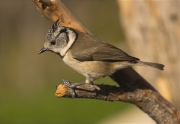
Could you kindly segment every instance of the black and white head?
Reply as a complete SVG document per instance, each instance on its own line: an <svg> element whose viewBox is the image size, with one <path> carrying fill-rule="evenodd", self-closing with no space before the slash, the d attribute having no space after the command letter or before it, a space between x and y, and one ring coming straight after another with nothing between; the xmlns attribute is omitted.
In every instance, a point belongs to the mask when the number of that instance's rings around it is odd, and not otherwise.
<svg viewBox="0 0 180 124"><path fill-rule="evenodd" d="M71 28L63 27L59 25L58 21L56 21L51 27L48 32L44 43L44 48L42 48L39 52L39 54L44 52L46 51L50 51L54 52L58 54L62 57L63 57L71 46L75 41L77 37L77 36L76 32L72 29Z"/></svg>

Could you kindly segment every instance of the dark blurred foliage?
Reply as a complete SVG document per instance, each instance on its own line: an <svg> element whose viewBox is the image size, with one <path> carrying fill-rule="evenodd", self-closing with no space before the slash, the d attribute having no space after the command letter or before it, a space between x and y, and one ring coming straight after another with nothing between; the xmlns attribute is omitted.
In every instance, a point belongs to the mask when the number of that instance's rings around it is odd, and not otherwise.
<svg viewBox="0 0 180 124"><path fill-rule="evenodd" d="M89 124L95 123L109 116L112 116L118 112L123 110L124 107L130 105L119 102L108 102L95 100L77 99L67 99L63 98L59 99L54 96L55 90L55 86L63 79L67 79L74 82L81 82L85 80L85 78L64 64L58 55L48 52L38 56L38 52L43 46L44 39L48 30L52 23L46 19L42 18L40 12L38 12L34 4L31 0L0 0L0 13L1 11L0 20L0 124L49 124L84 123ZM113 44L118 44L124 39L120 27L118 17L118 8L115 0L61 0L67 7L82 24L95 35L99 38ZM112 85L116 85L111 79L107 78L96 81L98 83L111 83Z"/></svg>

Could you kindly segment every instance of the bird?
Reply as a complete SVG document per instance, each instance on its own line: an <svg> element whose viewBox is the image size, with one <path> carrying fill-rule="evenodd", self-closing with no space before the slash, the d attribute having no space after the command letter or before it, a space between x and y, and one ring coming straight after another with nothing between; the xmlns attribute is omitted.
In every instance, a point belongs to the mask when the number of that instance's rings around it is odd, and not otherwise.
<svg viewBox="0 0 180 124"><path fill-rule="evenodd" d="M99 39L95 36L91 34L84 33L72 28L61 26L57 19L57 21L53 23L48 32L45 39L44 46L39 52L39 54L40 54L46 51L50 51L55 53L57 54L61 57L65 64L66 64L76 71L83 75L87 79L83 82L75 85L71 84L72 85L68 84L71 88L75 88L76 86L84 84L88 84L92 86L93 88L93 82L98 79L101 78L112 75L112 74L121 69L126 68L130 66L136 65L141 66L148 66L161 70L165 69L163 64L148 62L140 61L140 59L129 55L122 50L110 44Z"/></svg>

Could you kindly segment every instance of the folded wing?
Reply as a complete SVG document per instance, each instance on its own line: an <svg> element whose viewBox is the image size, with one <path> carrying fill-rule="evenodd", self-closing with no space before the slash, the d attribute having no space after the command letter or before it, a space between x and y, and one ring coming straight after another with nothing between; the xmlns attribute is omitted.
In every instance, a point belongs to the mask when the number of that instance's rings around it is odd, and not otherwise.
<svg viewBox="0 0 180 124"><path fill-rule="evenodd" d="M139 60L139 59L128 55L128 54L118 48L100 40L95 37L95 36L87 34L82 34L80 33L77 40L76 41L71 48L71 52L73 57L74 58L79 61L105 61L109 62L122 61L134 61Z"/></svg>

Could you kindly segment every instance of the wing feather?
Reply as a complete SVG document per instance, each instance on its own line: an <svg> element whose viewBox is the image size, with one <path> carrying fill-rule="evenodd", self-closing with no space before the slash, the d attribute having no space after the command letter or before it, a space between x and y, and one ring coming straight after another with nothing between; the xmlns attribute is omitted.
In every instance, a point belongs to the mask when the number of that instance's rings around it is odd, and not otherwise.
<svg viewBox="0 0 180 124"><path fill-rule="evenodd" d="M105 61L109 62L116 61L130 61L139 60L139 59L128 55L128 54L118 48L100 40L95 37L95 36L87 34L82 34L84 33L79 32L78 38L74 44L72 45L71 50L72 55L76 60L81 61Z"/></svg>

